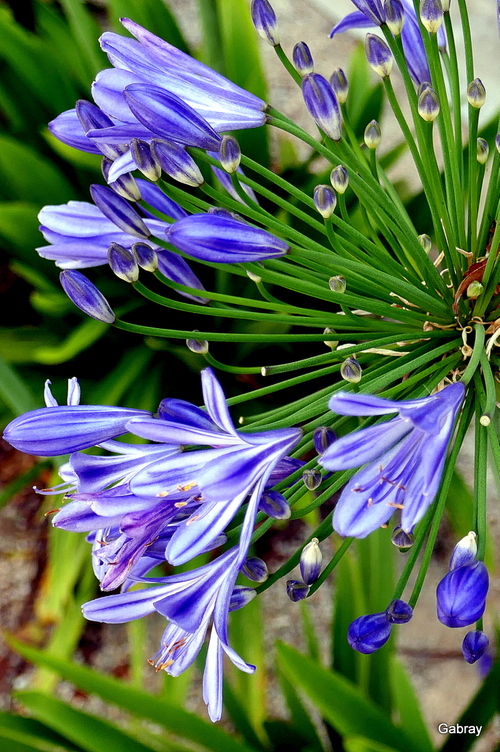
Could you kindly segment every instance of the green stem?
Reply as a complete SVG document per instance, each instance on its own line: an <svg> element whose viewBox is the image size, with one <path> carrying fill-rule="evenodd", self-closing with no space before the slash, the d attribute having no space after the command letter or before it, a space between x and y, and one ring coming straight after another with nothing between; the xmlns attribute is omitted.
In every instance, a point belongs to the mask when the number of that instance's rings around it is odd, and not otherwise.
<svg viewBox="0 0 500 752"><path fill-rule="evenodd" d="M464 176L462 137L461 103L460 86L460 80L457 55L454 32L449 12L444 12L444 20L446 32L447 45L449 50L449 81L451 90L454 125L454 131L456 150L456 160L459 167L460 176L462 185Z"/></svg>
<svg viewBox="0 0 500 752"><path fill-rule="evenodd" d="M468 234L469 244L468 249L474 253L473 260L477 258L477 246L478 242L477 231L478 204L477 185L477 180L478 166L476 144L477 140L479 113L479 109L473 107L469 104L469 134L468 157L468 172L469 194L468 209L469 219Z"/></svg>
<svg viewBox="0 0 500 752"><path fill-rule="evenodd" d="M279 44L274 47L274 49L280 61L290 75L299 86L301 86L302 79L300 74L296 71L293 65L288 58L281 45Z"/></svg>
<svg viewBox="0 0 500 752"><path fill-rule="evenodd" d="M487 504L487 433L484 426L481 423L482 411L478 403L476 412L475 435L474 476L474 496L477 543L478 548L476 558L480 560L484 560L485 548L487 533L486 506Z"/></svg>

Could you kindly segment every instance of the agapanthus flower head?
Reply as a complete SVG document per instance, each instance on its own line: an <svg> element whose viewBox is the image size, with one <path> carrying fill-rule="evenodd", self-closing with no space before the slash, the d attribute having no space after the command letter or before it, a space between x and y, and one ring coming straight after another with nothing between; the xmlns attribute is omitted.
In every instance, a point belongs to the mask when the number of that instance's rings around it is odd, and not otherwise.
<svg viewBox="0 0 500 752"><path fill-rule="evenodd" d="M395 509L401 510L401 527L406 532L411 532L434 499L440 484L448 443L451 437L456 416L463 402L465 391L463 383L457 382L429 397L397 402L369 395L338 392L331 398L329 405L331 410L340 415L371 416L398 413L397 417L340 438L327 449L318 462L329 470L340 470L365 465L347 484L335 509L333 522L335 530L345 536L363 537L387 522Z"/></svg>

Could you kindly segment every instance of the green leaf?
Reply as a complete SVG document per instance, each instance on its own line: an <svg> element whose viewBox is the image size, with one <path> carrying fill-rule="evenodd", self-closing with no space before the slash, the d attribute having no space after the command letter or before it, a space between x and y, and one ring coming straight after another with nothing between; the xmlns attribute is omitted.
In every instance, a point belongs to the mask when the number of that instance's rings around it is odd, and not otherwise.
<svg viewBox="0 0 500 752"><path fill-rule="evenodd" d="M8 136L0 135L0 192L7 198L14 200L18 199L42 206L48 203L63 203L74 196L74 190L64 175L52 164L35 150Z"/></svg>
<svg viewBox="0 0 500 752"><path fill-rule="evenodd" d="M17 373L4 359L0 357L0 395L15 415L20 415L31 410L35 409L38 405L36 400L30 389L26 385L22 379Z"/></svg>
<svg viewBox="0 0 500 752"><path fill-rule="evenodd" d="M392 656L390 665L391 671L391 683L395 709L399 715L400 723L409 737L411 737L416 746L420 748L423 752L432 752L433 746L421 711L420 704L407 672L401 662L394 656Z"/></svg>
<svg viewBox="0 0 500 752"><path fill-rule="evenodd" d="M79 751L83 748L74 745L69 741L35 719L19 716L4 712L0 712L0 743L2 752L61 752L65 751L72 752Z"/></svg>
<svg viewBox="0 0 500 752"><path fill-rule="evenodd" d="M281 670L278 670L278 677L294 726L300 730L300 732L309 743L311 748L321 750L323 749L323 745L316 731L316 729L293 684L286 678Z"/></svg>
<svg viewBox="0 0 500 752"><path fill-rule="evenodd" d="M53 365L68 361L84 350L91 346L103 336L109 328L110 325L93 319L87 319L70 333L70 335L59 345L52 347L41 347L36 350L33 355L36 362Z"/></svg>
<svg viewBox="0 0 500 752"><path fill-rule="evenodd" d="M367 613L364 598L361 573L358 560L351 551L347 551L338 564L333 618L332 623L332 668L354 683L365 686L368 679L368 667L367 663L369 659L351 648L347 641L347 632L349 624L361 614Z"/></svg>
<svg viewBox="0 0 500 752"><path fill-rule="evenodd" d="M417 749L412 740L400 729L393 725L388 715L370 700L366 698L358 687L340 675L327 670L289 646L279 643L278 648L279 663L289 681L304 691L316 706L321 715L341 736L363 735L369 739L386 745L402 752L409 752Z"/></svg>
<svg viewBox="0 0 500 752"><path fill-rule="evenodd" d="M15 693L16 697L37 719L89 752L102 752L103 748L107 748L116 752L150 752L153 748L147 746L107 721L96 717L71 707L60 700L34 691L23 691Z"/></svg>
<svg viewBox="0 0 500 752"><path fill-rule="evenodd" d="M354 736L344 740L344 745L346 752L394 752L394 748L377 742L362 736Z"/></svg>
<svg viewBox="0 0 500 752"><path fill-rule="evenodd" d="M108 14L112 27L119 33L126 35L127 33L119 22L120 17L129 18L183 51L189 54L189 48L172 13L162 0L142 0L138 2L134 0L108 0Z"/></svg>
<svg viewBox="0 0 500 752"><path fill-rule="evenodd" d="M74 41L79 51L79 55L85 62L89 73L90 79L107 65L107 58L101 51L98 43L98 39L100 35L100 29L89 12L85 4L82 0L60 0L62 8L64 9Z"/></svg>
<svg viewBox="0 0 500 752"><path fill-rule="evenodd" d="M300 602L300 607L302 619L302 626L308 649L308 653L311 658L317 662L321 662L320 655L320 648L319 643L310 609L310 603L307 599ZM294 505L294 510L298 508Z"/></svg>
<svg viewBox="0 0 500 752"><path fill-rule="evenodd" d="M21 643L9 636L5 638L11 647L26 659L38 665L43 665L52 669L84 691L97 694L106 701L114 704L140 717L149 719L179 736L199 744L203 747L220 752L255 752L253 748L246 745L231 736L221 728L210 723L174 704L127 685L120 681L103 675L86 667L59 658Z"/></svg>
<svg viewBox="0 0 500 752"><path fill-rule="evenodd" d="M100 165L103 158L99 155L81 151L62 142L58 139L46 128L41 130L41 134L55 153L74 166L93 171L101 177Z"/></svg>
<svg viewBox="0 0 500 752"><path fill-rule="evenodd" d="M42 270L50 276L53 271L54 267L39 257L34 248L44 242L39 230L39 224L37 216L40 207L35 204L26 202L8 201L10 202L0 202L0 235L9 245L13 253L29 266Z"/></svg>

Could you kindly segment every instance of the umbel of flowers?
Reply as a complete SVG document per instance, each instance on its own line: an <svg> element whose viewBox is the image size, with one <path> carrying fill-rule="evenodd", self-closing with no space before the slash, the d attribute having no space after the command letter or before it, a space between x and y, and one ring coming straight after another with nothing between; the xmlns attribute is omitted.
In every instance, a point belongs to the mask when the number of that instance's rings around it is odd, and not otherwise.
<svg viewBox="0 0 500 752"><path fill-rule="evenodd" d="M500 447L494 427L500 322L500 207L499 202L500 134L492 147L477 135L485 91L473 68L467 13L461 14L466 50L466 80L460 77L449 7L438 0L355 0L356 10L334 26L331 37L350 28L370 28L365 45L367 61L381 81L421 182L430 220L421 227L409 213L378 159L385 131L376 120L363 124L359 135L349 118L349 82L343 70L317 72L312 50L299 40L289 58L281 45L276 14L267 0L253 0L251 10L256 31L272 46L301 91L305 106L319 130L313 138L278 110L130 20L121 20L131 38L106 31L100 42L112 66L98 73L90 97L50 122L51 133L74 148L101 155L105 185L91 185L91 201L44 207L39 216L46 244L37 252L61 268L61 286L75 305L88 315L134 334L184 340L203 363L234 375L247 369L213 358L210 342L307 343L314 353L286 363L258 363L247 368L262 379L262 385L237 397L233 404L296 387L296 396L251 417L236 429L214 368L201 369L203 405L168 397L154 414L129 408L81 404L77 380L70 379L66 406L57 405L47 381L44 407L14 419L3 437L20 451L43 456L70 455L60 469L61 485L40 493L63 493L66 501L52 518L56 527L88 534L94 570L105 595L84 605L86 618L111 623L126 622L158 611L168 622L153 666L176 677L193 663L208 635L203 692L212 721L221 718L223 656L250 674L256 669L230 648L227 616L300 565L300 578L285 581L291 602L313 596L353 541L389 526L393 543L409 557L385 611L357 616L345 637L355 650L370 654L388 642L394 626L411 620L438 533L458 452L473 418L476 430L474 529L457 544L437 592L437 617L450 628L476 625L463 639L463 658L473 664L489 646L482 622L489 582L485 563L487 449L500 469ZM233 132L265 125L302 140L329 168L308 193L242 153ZM306 492L318 506L342 490L334 510L279 570L270 574L250 547L276 520L286 520ZM91 279L92 267L107 264L133 295L197 317L198 333L121 319ZM204 266L223 270L233 282L222 291L214 290ZM392 78L401 75L411 113L407 120L394 93ZM323 568L321 541L334 533L335 555ZM240 320L266 323L266 333L230 326ZM402 599L421 550L424 554L415 587ZM177 573L170 568L191 562L202 553L207 563ZM166 567L166 576L149 576L158 563ZM223 332L211 330L214 318L228 324ZM462 122L461 97L468 100L467 122ZM149 443L127 443L126 433ZM442 164L433 150L438 141Z"/></svg>

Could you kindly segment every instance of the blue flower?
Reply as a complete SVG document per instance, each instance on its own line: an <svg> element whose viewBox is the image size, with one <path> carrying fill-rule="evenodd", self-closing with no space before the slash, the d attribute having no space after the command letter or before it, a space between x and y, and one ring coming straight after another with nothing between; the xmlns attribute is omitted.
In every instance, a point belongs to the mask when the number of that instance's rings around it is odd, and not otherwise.
<svg viewBox="0 0 500 752"><path fill-rule="evenodd" d="M484 612L489 584L488 572L483 562L475 559L476 552L475 533L470 533L455 546L450 562L450 570L440 582L436 591L438 620L449 627L455 628L467 626L480 619Z"/></svg>
<svg viewBox="0 0 500 752"><path fill-rule="evenodd" d="M381 648L389 639L394 624L403 624L409 622L414 614L410 605L404 601L397 599L392 601L384 612L366 615L357 618L349 625L347 638L350 646L359 652L365 654L371 654Z"/></svg>
<svg viewBox="0 0 500 752"><path fill-rule="evenodd" d="M418 85L431 80L430 72L423 42L413 4L410 0L402 0L405 12L405 18L402 30L402 41L409 72L414 82ZM386 22L386 12L380 0L352 0L359 10L350 14L332 28L330 36L355 28L370 28L374 26L380 26ZM445 45L444 35L441 30L438 35L441 48Z"/></svg>
<svg viewBox="0 0 500 752"><path fill-rule="evenodd" d="M320 464L329 470L341 470L366 464L347 484L335 509L333 524L336 531L342 535L363 538L378 527L386 523L395 509L401 509L401 526L405 532L411 532L434 499L440 484L448 443L451 437L455 418L462 404L465 392L464 384L457 381L431 397L397 402L369 395L338 392L330 399L329 408L339 415L370 416L398 413L397 417L343 437L333 442L319 459Z"/></svg>
<svg viewBox="0 0 500 752"><path fill-rule="evenodd" d="M83 613L87 619L109 623L123 623L145 616L156 611L166 617L170 622L163 635L160 649L150 662L159 670L165 670L169 675L178 676L192 664L200 650L208 630L210 635L203 680L203 695L211 720L218 721L222 713L223 660L225 653L239 669L248 673L254 673L255 667L244 662L230 646L228 640L227 625L232 595L237 577L247 552L235 547L208 564L181 574L155 579L137 578L137 582L156 585L143 589L105 597L84 604Z"/></svg>

